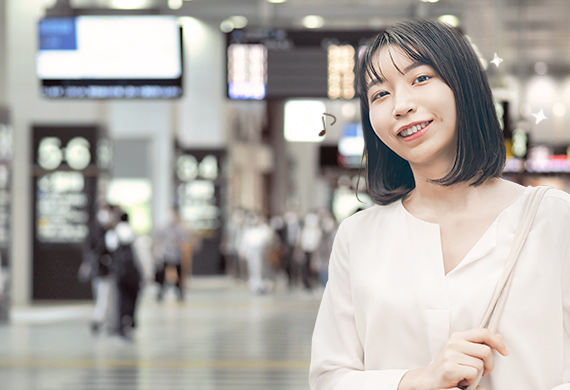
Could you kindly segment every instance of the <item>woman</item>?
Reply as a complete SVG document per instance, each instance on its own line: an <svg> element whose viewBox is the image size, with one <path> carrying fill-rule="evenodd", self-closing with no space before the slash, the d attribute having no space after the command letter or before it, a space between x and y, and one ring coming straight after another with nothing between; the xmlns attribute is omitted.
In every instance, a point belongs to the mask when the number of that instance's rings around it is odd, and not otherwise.
<svg viewBox="0 0 570 390"><path fill-rule="evenodd" d="M361 109L366 149L368 190L377 205L349 217L339 227L330 261L329 278L314 330L310 377L312 390L358 390L459 389L472 383L480 370L485 373L478 389L495 390L570 390L570 248L567 235L570 230L570 195L554 189L546 193L518 261L515 278L496 334L478 327L505 265L525 198L534 190L500 179L505 160L503 141L486 76L469 42L455 30L436 21L410 21L395 25L371 42L360 63Z"/></svg>

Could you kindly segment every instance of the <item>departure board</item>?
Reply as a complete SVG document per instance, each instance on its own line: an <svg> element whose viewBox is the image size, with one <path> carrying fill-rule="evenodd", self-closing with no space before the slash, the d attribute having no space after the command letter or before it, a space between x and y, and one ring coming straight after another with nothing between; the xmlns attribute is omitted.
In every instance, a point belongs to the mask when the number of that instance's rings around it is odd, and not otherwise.
<svg viewBox="0 0 570 390"><path fill-rule="evenodd" d="M260 28L235 30L227 34L227 96L231 99L249 100L303 98L351 99L357 97L355 68L359 49L380 31L374 30L352 31L320 31L269 29Z"/></svg>

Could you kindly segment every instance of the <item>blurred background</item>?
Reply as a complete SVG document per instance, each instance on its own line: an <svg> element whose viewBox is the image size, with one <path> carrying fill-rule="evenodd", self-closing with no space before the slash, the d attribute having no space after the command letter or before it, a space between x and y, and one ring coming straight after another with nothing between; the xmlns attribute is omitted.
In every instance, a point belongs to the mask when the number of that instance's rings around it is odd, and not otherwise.
<svg viewBox="0 0 570 390"><path fill-rule="evenodd" d="M305 389L310 351L310 335L326 277L328 255L337 225L346 217L371 205L361 172L363 143L354 68L365 43L392 23L413 18L440 19L458 28L471 42L487 72L502 126L508 158L504 177L525 185L547 184L570 191L570 1L563 0L0 0L0 381L6 389L47 389L238 388ZM121 273L135 277L121 283Z"/></svg>

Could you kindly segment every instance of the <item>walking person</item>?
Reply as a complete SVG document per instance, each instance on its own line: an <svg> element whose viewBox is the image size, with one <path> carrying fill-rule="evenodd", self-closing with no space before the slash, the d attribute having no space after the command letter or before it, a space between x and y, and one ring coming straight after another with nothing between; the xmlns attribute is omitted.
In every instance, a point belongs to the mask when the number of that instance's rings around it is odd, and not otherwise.
<svg viewBox="0 0 570 390"><path fill-rule="evenodd" d="M303 252L303 262L301 268L301 273L303 285L306 290L311 290L314 286L315 273L313 263L315 255L319 247L322 237L322 232L318 215L314 213L308 213L305 217L303 226L301 232L300 241L300 245Z"/></svg>
<svg viewBox="0 0 570 390"><path fill-rule="evenodd" d="M273 271L270 266L269 259L270 248L274 245L276 238L275 233L269 225L264 217L252 212L247 216L248 226L241 241L241 248L242 254L247 263L248 283L250 290L256 294L266 294L272 291L274 287L273 275Z"/></svg>
<svg viewBox="0 0 570 390"><path fill-rule="evenodd" d="M102 328L112 329L115 287L115 281L111 270L112 262L111 255L105 244L105 233L116 225L117 219L111 206L107 204L103 204L98 211L94 222L91 228L83 250L84 260L79 270L78 274L81 281L91 281L95 303L92 321L90 326L93 333L98 333Z"/></svg>
<svg viewBox="0 0 570 390"><path fill-rule="evenodd" d="M282 266L287 276L288 286L290 290L297 285L299 273L299 269L296 258L296 254L298 251L301 228L301 223L297 212L290 210L285 213L284 216L285 227L283 240L285 245L284 253L282 261Z"/></svg>
<svg viewBox="0 0 570 390"><path fill-rule="evenodd" d="M320 284L324 289L328 281L328 275L329 261L337 229L337 223L333 216L329 213L324 215L321 221L322 238L319 243L316 253L316 262L315 267L317 271Z"/></svg>
<svg viewBox="0 0 570 390"><path fill-rule="evenodd" d="M120 216L120 220L114 229L110 229L105 235L105 241L112 258L112 269L115 277L117 290L117 314L116 331L120 337L130 340L133 336L133 331L136 326L136 312L142 280L142 274L140 264L133 246L135 235L133 230L129 223L128 214L122 212Z"/></svg>
<svg viewBox="0 0 570 390"><path fill-rule="evenodd" d="M156 281L159 286L157 296L157 300L162 300L167 282L168 269L175 269L177 277L175 285L177 289L178 300L184 300L184 282L185 274L183 268L183 255L186 251L185 248L191 244L191 234L183 225L179 217L176 209L171 209L171 217L169 222L163 227L156 232L153 242L154 250L156 258Z"/></svg>
<svg viewBox="0 0 570 390"><path fill-rule="evenodd" d="M486 75L468 39L449 26L435 21L416 20L396 24L372 40L360 60L359 85L369 192L376 204L343 220L337 233L330 261L329 276L314 329L310 374L311 390L406 390L411 389L570 390L570 253L567 235L570 230L570 194L551 188L545 195L536 188L521 186L500 178L505 164L505 147ZM531 211L527 201L543 195L533 221L518 222ZM499 308L491 305L507 279L512 281ZM487 328L485 319L503 306L500 320ZM510 279L502 276L513 258L517 262ZM518 227L530 223L530 230L520 231Z"/></svg>

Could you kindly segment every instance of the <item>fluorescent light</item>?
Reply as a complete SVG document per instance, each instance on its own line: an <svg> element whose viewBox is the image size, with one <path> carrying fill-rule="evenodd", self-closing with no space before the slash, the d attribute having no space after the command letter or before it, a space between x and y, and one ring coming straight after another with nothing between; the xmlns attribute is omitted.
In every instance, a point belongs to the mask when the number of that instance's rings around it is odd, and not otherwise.
<svg viewBox="0 0 570 390"><path fill-rule="evenodd" d="M321 16L315 15L307 15L302 19L302 23L304 27L311 29L321 28L324 24L324 20Z"/></svg>
<svg viewBox="0 0 570 390"><path fill-rule="evenodd" d="M181 8L183 4L183 0L168 0L168 5L170 9L179 9Z"/></svg>
<svg viewBox="0 0 570 390"><path fill-rule="evenodd" d="M232 20L228 19L226 19L220 23L220 30L225 33L228 33L234 30L235 26Z"/></svg>
<svg viewBox="0 0 570 390"><path fill-rule="evenodd" d="M284 114L284 131L285 139L290 142L322 142L324 138L318 135L323 129L323 123L322 118L326 110L326 106L322 101L314 100L292 100L285 103Z"/></svg>
<svg viewBox="0 0 570 390"><path fill-rule="evenodd" d="M141 9L145 7L146 1L144 0L112 0L111 5L112 8L119 9Z"/></svg>
<svg viewBox="0 0 570 390"><path fill-rule="evenodd" d="M248 24L248 20L245 16L237 15L229 18L229 19L233 24L234 28L239 29L245 28Z"/></svg>
<svg viewBox="0 0 570 390"><path fill-rule="evenodd" d="M120 9L141 9L145 8L147 1L145 0L112 0L111 3L111 8Z"/></svg>
<svg viewBox="0 0 570 390"><path fill-rule="evenodd" d="M449 15L442 15L437 19L440 21L444 23L446 23L452 26L453 27L457 27L459 24L459 19L456 17L458 16L447 14Z"/></svg>
<svg viewBox="0 0 570 390"><path fill-rule="evenodd" d="M277 4L286 2L288 0L266 0L270 3L272 3Z"/></svg>

